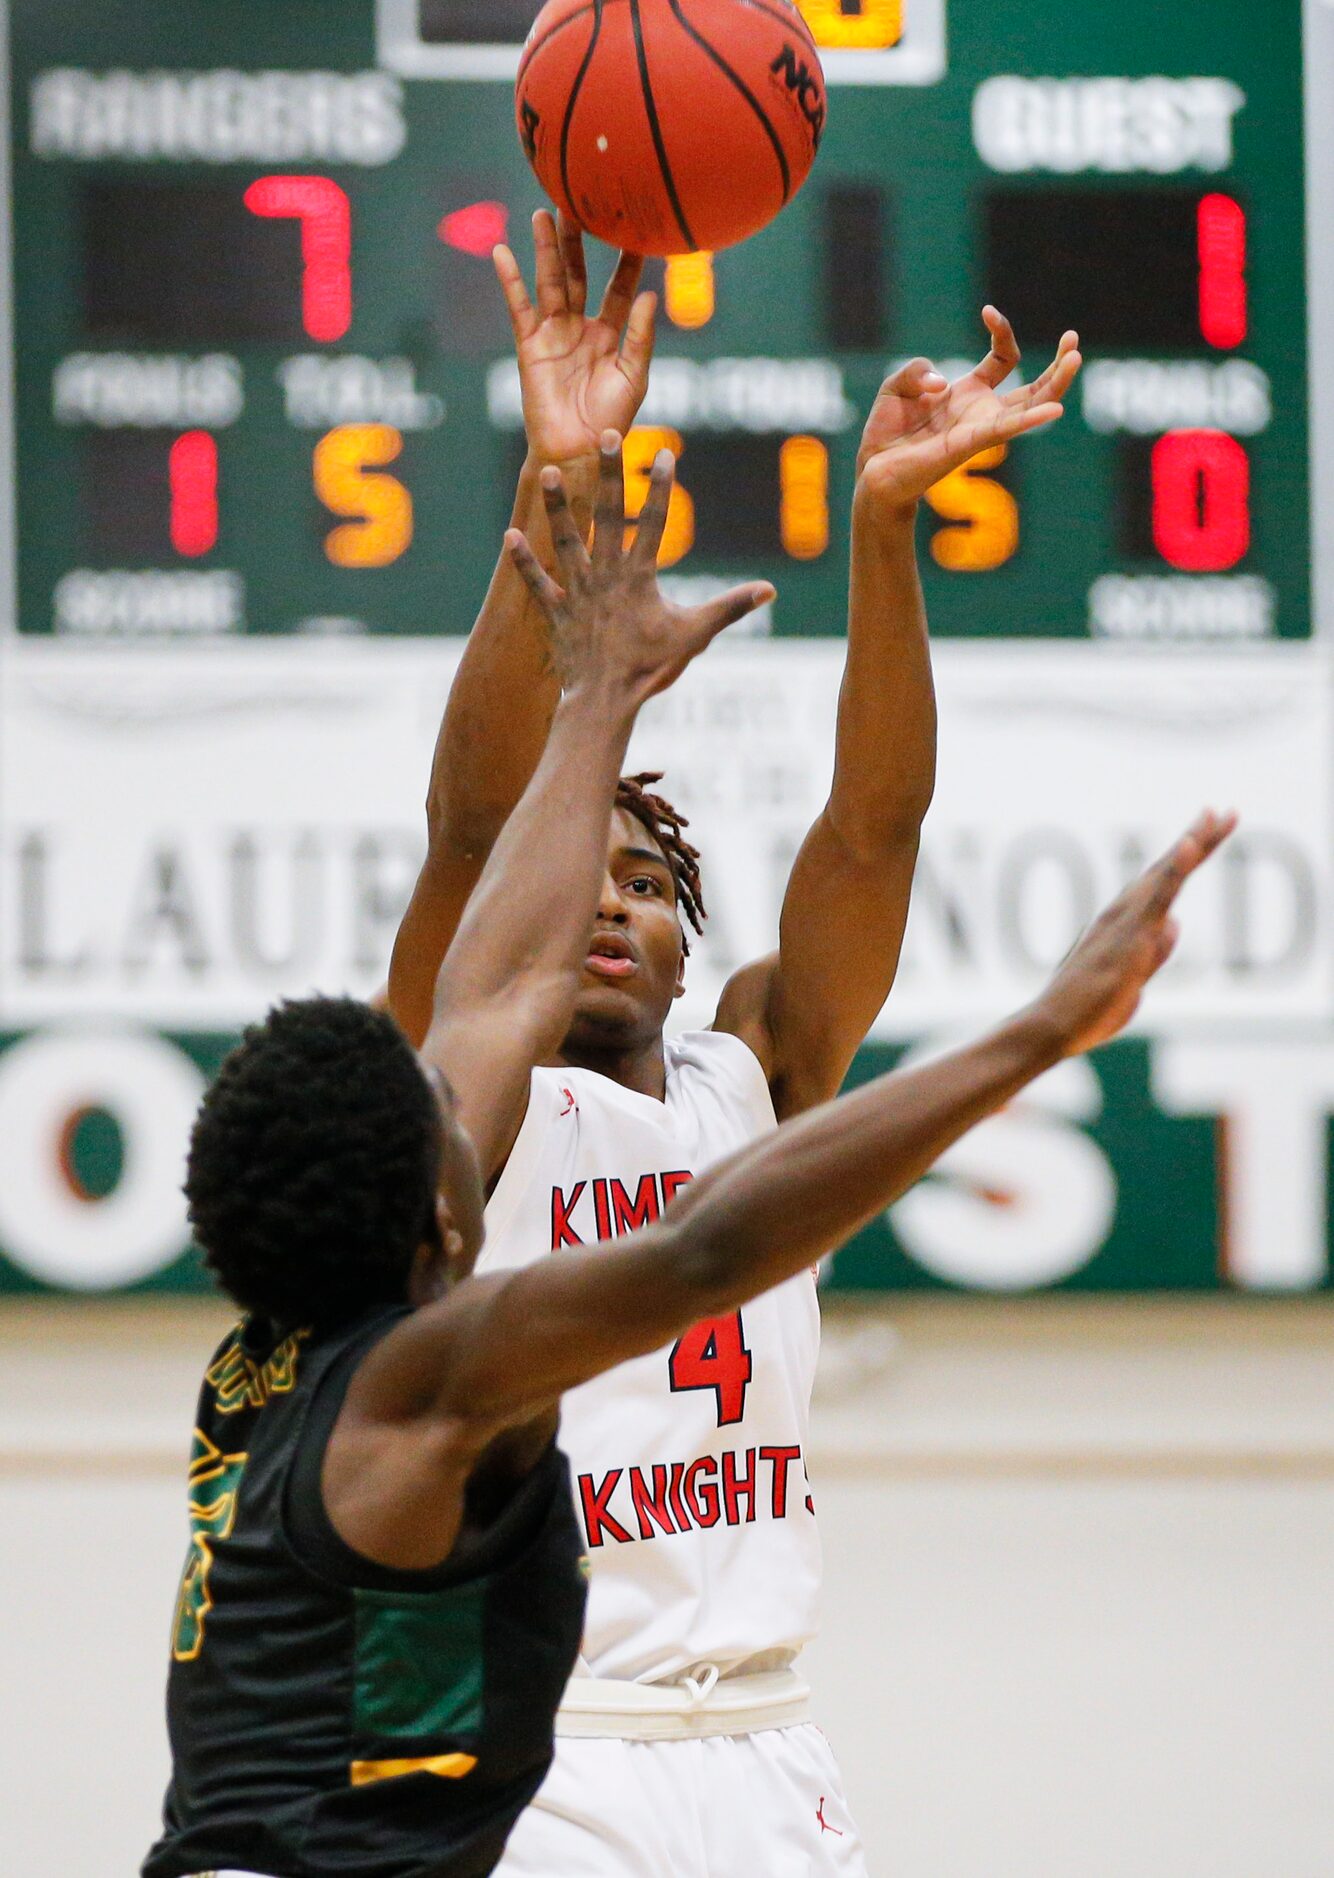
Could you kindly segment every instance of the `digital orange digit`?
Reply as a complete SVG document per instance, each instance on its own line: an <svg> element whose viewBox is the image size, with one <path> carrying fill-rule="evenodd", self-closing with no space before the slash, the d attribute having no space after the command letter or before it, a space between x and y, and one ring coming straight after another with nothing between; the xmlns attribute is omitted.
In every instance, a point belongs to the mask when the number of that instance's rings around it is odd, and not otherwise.
<svg viewBox="0 0 1334 1878"><path fill-rule="evenodd" d="M786 440L780 451L780 532L784 551L797 560L817 559L828 548L830 535L828 486L829 482L828 448L820 439L809 436L795 436Z"/></svg>
<svg viewBox="0 0 1334 1878"><path fill-rule="evenodd" d="M987 571L1000 567L1015 555L1020 541L1019 506L1013 494L994 478L977 473L998 466L1007 456L1007 445L1000 444L983 451L932 486L925 496L930 507L951 525L936 531L931 540L931 552L938 565L953 571Z"/></svg>
<svg viewBox="0 0 1334 1878"><path fill-rule="evenodd" d="M837 0L797 0L818 46L831 49L862 49L881 50L897 45L903 34L904 0Z"/></svg>
<svg viewBox="0 0 1334 1878"><path fill-rule="evenodd" d="M383 473L382 466L392 462L400 455L404 441L398 428L379 424L349 424L334 429L321 439L314 451L314 488L319 499L333 514L352 518L329 533L325 541L326 557L337 566L349 568L382 568L400 559L412 542L414 527L412 495L398 478Z"/></svg>
<svg viewBox="0 0 1334 1878"><path fill-rule="evenodd" d="M665 309L671 322L683 330L695 330L707 325L715 313L716 301L713 256L707 250L670 257L665 262Z"/></svg>
<svg viewBox="0 0 1334 1878"><path fill-rule="evenodd" d="M625 507L627 520L633 522L640 514L648 497L652 464L660 450L669 449L678 460L686 447L681 435L673 429L659 426L636 426L626 436L624 448ZM695 512L693 500L678 480L674 485L669 504L666 525L656 561L660 568L672 567L689 552L695 540ZM633 528L627 531L627 543L633 539Z"/></svg>

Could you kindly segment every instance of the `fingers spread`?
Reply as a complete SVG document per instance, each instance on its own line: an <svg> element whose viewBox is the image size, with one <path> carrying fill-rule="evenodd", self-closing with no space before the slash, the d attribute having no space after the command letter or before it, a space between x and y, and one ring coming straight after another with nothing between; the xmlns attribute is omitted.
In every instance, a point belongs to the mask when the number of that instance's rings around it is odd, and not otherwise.
<svg viewBox="0 0 1334 1878"><path fill-rule="evenodd" d="M640 566L655 566L667 520L675 473L675 458L668 448L657 453L651 468L649 493L638 521L636 537L631 552L632 559Z"/></svg>
<svg viewBox="0 0 1334 1878"><path fill-rule="evenodd" d="M615 430L604 431L600 443L600 468L596 502L592 557L595 564L606 565L619 559L622 553L625 528L624 483L622 460L622 439Z"/></svg>
<svg viewBox="0 0 1334 1878"><path fill-rule="evenodd" d="M947 388L947 381L934 367L929 359L918 357L909 361L889 378L882 387L881 394L903 397L919 397L925 393L941 391Z"/></svg>
<svg viewBox="0 0 1334 1878"><path fill-rule="evenodd" d="M565 275L567 302L571 313L583 314L587 300L587 274L582 230L579 224L561 211L557 223L560 252Z"/></svg>
<svg viewBox="0 0 1334 1878"><path fill-rule="evenodd" d="M620 256L607 287L602 303L599 318L619 333L626 326L642 274L643 262L641 257L624 251Z"/></svg>
<svg viewBox="0 0 1334 1878"><path fill-rule="evenodd" d="M991 336L991 351L978 367L975 375L993 389L999 386L1020 361L1020 351L1009 321L994 307L989 305L983 308L983 319Z"/></svg>
<svg viewBox="0 0 1334 1878"><path fill-rule="evenodd" d="M538 210L533 216L537 306L539 317L543 319L567 313L569 309L565 264L563 260L554 217L546 210Z"/></svg>
<svg viewBox="0 0 1334 1878"><path fill-rule="evenodd" d="M757 582L733 589L699 610L700 630L706 643L725 629L776 598L776 590L769 582Z"/></svg>
<svg viewBox="0 0 1334 1878"><path fill-rule="evenodd" d="M1077 335L1070 331L1063 336L1056 357L1032 384L1011 395L1007 401L1022 399L1030 403L1045 402L1064 399L1084 363L1078 348Z"/></svg>
<svg viewBox="0 0 1334 1878"><path fill-rule="evenodd" d="M997 425L995 432L995 441L1005 442L1038 428L1044 427L1060 419L1064 414L1064 405L1054 402L1045 402L1038 405L1008 409Z"/></svg>
<svg viewBox="0 0 1334 1878"><path fill-rule="evenodd" d="M541 480L549 529L554 547L567 583L577 580L589 565L588 555L568 503L563 480L558 470L548 467L542 471Z"/></svg>
<svg viewBox="0 0 1334 1878"><path fill-rule="evenodd" d="M505 299L517 343L522 344L536 328L538 321L528 296L521 271L513 253L506 245L500 244L493 250L492 259Z"/></svg>
<svg viewBox="0 0 1334 1878"><path fill-rule="evenodd" d="M1083 362L1078 352L1078 335L1073 331L1068 331L1062 336L1056 355L1044 370L1028 385L1007 395L1006 401L1011 402L1023 398L1030 402L1042 402L1063 395Z"/></svg>
<svg viewBox="0 0 1334 1878"><path fill-rule="evenodd" d="M553 618L565 597L563 591L545 571L526 538L520 531L511 529L505 533L505 543L514 564L549 619Z"/></svg>
<svg viewBox="0 0 1334 1878"><path fill-rule="evenodd" d="M646 385L655 343L655 316L657 305L657 295L650 291L638 295L631 309L620 356L622 366L636 386L642 390Z"/></svg>

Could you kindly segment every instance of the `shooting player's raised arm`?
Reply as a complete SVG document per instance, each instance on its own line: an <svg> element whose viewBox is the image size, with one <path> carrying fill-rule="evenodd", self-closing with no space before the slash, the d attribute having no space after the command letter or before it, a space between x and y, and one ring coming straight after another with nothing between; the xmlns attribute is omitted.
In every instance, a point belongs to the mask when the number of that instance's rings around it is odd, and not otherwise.
<svg viewBox="0 0 1334 1878"><path fill-rule="evenodd" d="M541 608L507 550L502 555L451 689L436 747L427 803L428 853L393 948L388 1006L414 1045L422 1042L431 1020L436 975L495 840L538 766L560 695L560 682ZM543 210L534 217L536 272L535 306L511 250L499 247L494 258L514 329L529 447L515 501L512 526L524 534L548 574L558 571L540 483L543 467L560 466L580 532L586 529L597 478L598 439L605 429L628 430L644 396L653 341L655 297L636 293L642 263L632 255L621 256L596 318L586 315L587 283L580 230Z"/></svg>
<svg viewBox="0 0 1334 1878"><path fill-rule="evenodd" d="M898 966L923 820L932 797L935 772L936 719L925 611L916 563L914 528L919 501L932 484L980 452L1056 420L1080 363L1075 334L1066 333L1055 361L1033 384L1005 394L998 389L1020 357L1009 324L994 308L983 311L993 348L977 369L950 386L925 358L912 360L884 384L868 421L861 448L853 510L848 649L838 714L834 774L829 800L799 852L782 908L779 951L738 973L724 992L715 1024L747 1041L765 1068L781 1120L833 1096L890 991Z"/></svg>

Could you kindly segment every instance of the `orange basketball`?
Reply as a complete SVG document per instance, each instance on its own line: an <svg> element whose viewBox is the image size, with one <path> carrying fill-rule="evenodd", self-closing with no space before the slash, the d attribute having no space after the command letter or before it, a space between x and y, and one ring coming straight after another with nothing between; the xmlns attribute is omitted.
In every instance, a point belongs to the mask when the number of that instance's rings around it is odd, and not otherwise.
<svg viewBox="0 0 1334 1878"><path fill-rule="evenodd" d="M727 248L764 228L802 186L813 162L827 114L825 80L813 38L793 0L548 0L530 32L515 91L520 140L541 183L554 201L589 231L611 245L658 256Z"/></svg>

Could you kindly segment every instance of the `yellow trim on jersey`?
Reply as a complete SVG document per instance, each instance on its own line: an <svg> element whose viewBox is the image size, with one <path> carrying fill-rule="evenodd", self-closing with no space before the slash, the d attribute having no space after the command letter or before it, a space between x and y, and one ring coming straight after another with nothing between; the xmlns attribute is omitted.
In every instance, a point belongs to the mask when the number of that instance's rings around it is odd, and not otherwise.
<svg viewBox="0 0 1334 1878"><path fill-rule="evenodd" d="M412 1759L352 1762L350 1770L352 1786L363 1786L416 1773L424 1772L446 1779L462 1779L478 1765L476 1757L459 1752L436 1756Z"/></svg>
<svg viewBox="0 0 1334 1878"><path fill-rule="evenodd" d="M309 1330L301 1330L288 1337L262 1365L246 1356L238 1336L227 1346L206 1372L205 1380L214 1390L216 1410L223 1415L234 1414L245 1408L261 1409L273 1395L290 1393L295 1384L300 1345L310 1336Z"/></svg>
<svg viewBox="0 0 1334 1878"><path fill-rule="evenodd" d="M188 1508L191 1532L190 1548L181 1580L173 1626L173 1656L177 1662L197 1661L203 1646L206 1620L214 1605L208 1582L214 1557L210 1541L230 1538L236 1518L241 1473L248 1460L248 1453L224 1454L203 1430L195 1428L190 1461ZM216 1497L207 1498L202 1490L218 1482Z"/></svg>

